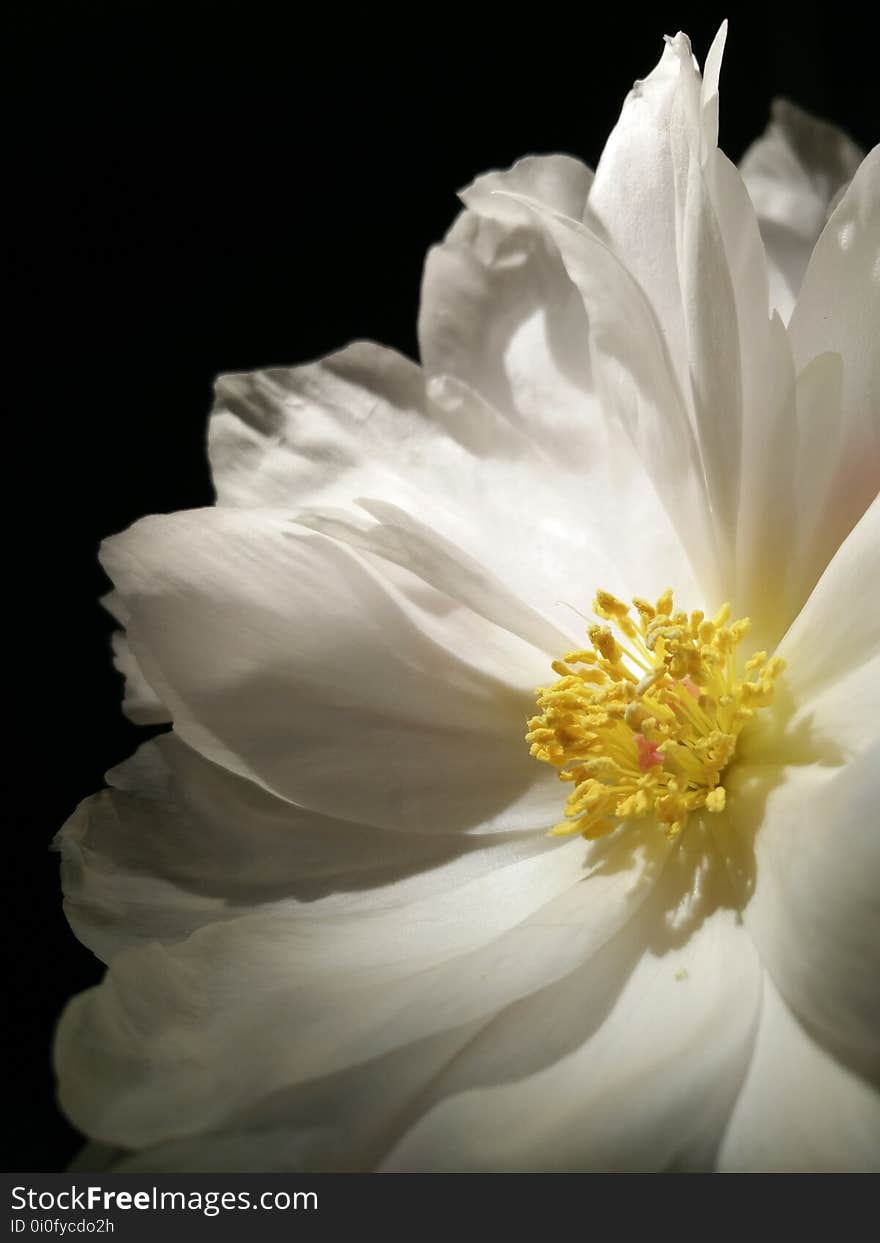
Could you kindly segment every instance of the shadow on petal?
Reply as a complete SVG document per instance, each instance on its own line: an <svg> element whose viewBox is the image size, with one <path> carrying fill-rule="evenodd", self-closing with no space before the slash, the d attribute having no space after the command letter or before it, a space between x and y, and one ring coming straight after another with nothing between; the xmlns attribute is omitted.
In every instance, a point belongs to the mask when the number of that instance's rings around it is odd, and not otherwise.
<svg viewBox="0 0 880 1243"><path fill-rule="evenodd" d="M790 767L839 767L846 759L839 747L816 731L810 716L791 726L794 704L783 682L769 711L758 717L743 734L737 756L722 779L728 792L727 808L720 814L699 813L692 815L681 838L670 847L668 859L651 848L652 839L663 836L663 829L652 820L624 822L614 833L591 844L584 866L591 872L609 875L627 866L629 853L636 854L649 875L664 871L665 911L652 937L651 948L658 955L681 947L719 909L732 909L741 916L755 890L757 875L755 843L764 821L770 793L785 781ZM620 842L627 842L627 850L619 850Z"/></svg>

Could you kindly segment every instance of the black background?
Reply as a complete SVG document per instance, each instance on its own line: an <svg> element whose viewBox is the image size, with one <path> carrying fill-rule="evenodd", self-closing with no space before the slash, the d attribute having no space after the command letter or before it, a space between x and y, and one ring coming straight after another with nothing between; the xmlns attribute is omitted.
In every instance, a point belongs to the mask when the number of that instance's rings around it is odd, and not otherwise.
<svg viewBox="0 0 880 1243"><path fill-rule="evenodd" d="M764 126L771 96L781 93L836 121L867 147L877 138L876 29L838 22L836 6L634 6L369 7L352 14L337 6L117 3L11 5L3 56L7 89L7 200L11 199L12 331L6 334L4 465L6 515L4 685L6 697L4 912L11 967L6 993L11 1037L6 1063L9 1170L63 1169L80 1140L54 1109L49 1061L51 1030L67 995L100 979L100 965L72 936L62 917L51 837L79 800L100 787L104 770L130 753L143 735L119 713L120 685L108 658L109 621L94 601L107 588L95 558L98 541L146 513L209 504L213 499L202 446L213 378L218 372L308 360L362 336L379 340L412 355L423 252L448 228L456 210L455 191L478 173L531 152L568 151L594 165L628 88L654 66L664 33L687 29L701 61L722 16L732 18L722 81L721 144L736 159Z"/></svg>

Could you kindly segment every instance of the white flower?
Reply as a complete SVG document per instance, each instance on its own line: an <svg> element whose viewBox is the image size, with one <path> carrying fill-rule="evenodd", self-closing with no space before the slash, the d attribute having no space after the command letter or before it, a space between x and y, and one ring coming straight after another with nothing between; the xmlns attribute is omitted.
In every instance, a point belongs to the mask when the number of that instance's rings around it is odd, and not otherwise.
<svg viewBox="0 0 880 1243"><path fill-rule="evenodd" d="M721 30L700 77L683 34L668 42L658 67L630 93L595 174L568 156L535 157L479 179L462 194L466 209L427 261L420 314L421 368L376 345L358 344L311 366L221 378L209 436L217 507L143 520L104 546L131 716L175 724L109 775L110 788L82 804L60 835L68 915L79 937L109 964L105 982L69 1003L56 1042L61 1101L77 1127L127 1152L118 1170L383 1170L868 1169L880 1155L877 758L880 337L880 148L864 159L842 135L785 105L738 172L716 147ZM580 647L596 589L654 600L670 585L683 606L713 614L725 600L754 623L746 642L786 661L773 706L756 710L719 777L726 789L670 837L649 813L594 842L546 835L562 818L566 792L552 767L531 759L523 735L553 661ZM652 782L669 752L647 721L640 756ZM686 745L705 756L709 727L695 722ZM699 660L687 693L708 695ZM717 778L693 786L704 803ZM666 687L686 687L683 664Z"/></svg>

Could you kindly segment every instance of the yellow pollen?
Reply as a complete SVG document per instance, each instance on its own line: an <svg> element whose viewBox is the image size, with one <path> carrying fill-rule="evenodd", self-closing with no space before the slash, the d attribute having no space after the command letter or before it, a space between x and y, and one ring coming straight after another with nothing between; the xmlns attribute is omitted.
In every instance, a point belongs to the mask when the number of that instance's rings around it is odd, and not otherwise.
<svg viewBox="0 0 880 1243"><path fill-rule="evenodd" d="M551 829L551 835L564 836L579 833L590 840L608 834L625 818L653 815L671 840L681 834L691 814L700 810L722 812L727 796L720 777L735 753L738 737L758 709L770 704L784 661L760 651L745 662L743 677L737 671L736 650L749 628L748 618L729 623L731 608L725 603L711 619L698 610L689 615L675 608L671 589L653 603L634 597L631 608L606 591L598 591L593 606L598 622L587 630L592 647L569 652L551 665L559 680L536 693L540 714L531 719L526 737L534 757L556 768L560 779L573 787L565 804L565 820Z"/></svg>

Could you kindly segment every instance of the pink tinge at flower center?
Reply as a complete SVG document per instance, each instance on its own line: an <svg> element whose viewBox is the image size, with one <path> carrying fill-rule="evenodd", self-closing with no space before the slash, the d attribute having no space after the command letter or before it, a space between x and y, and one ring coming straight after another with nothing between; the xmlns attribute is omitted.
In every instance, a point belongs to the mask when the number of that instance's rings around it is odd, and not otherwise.
<svg viewBox="0 0 880 1243"><path fill-rule="evenodd" d="M652 766L663 765L663 755L660 750L660 743L648 741L642 733L636 733L634 739L638 753L638 759L641 770L647 772Z"/></svg>

